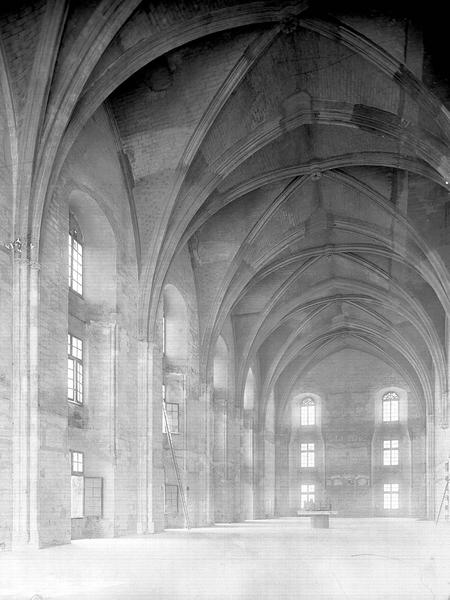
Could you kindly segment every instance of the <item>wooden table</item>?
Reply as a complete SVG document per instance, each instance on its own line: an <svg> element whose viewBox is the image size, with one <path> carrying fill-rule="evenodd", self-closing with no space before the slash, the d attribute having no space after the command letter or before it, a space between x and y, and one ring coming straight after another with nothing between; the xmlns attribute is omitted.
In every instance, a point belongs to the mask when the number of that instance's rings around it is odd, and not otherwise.
<svg viewBox="0 0 450 600"><path fill-rule="evenodd" d="M338 514L334 511L326 510L314 510L308 511L304 510L300 510L296 513L300 517L310 517L311 528L329 528L329 519L330 515L334 515Z"/></svg>

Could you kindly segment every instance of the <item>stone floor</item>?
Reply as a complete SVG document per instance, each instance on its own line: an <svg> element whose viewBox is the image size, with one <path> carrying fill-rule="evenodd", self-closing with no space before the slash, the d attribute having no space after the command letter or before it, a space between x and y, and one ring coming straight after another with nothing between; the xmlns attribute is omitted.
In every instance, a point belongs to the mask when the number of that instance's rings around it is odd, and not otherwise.
<svg viewBox="0 0 450 600"><path fill-rule="evenodd" d="M108 540L79 540L70 545L37 551L0 553L0 599L52 599L127 600L138 599L197 600L226 599L277 600L288 599L323 600L351 598L355 600L370 599L427 599L448 600L450 596L450 525L402 519L332 519L330 529L310 529L309 519L283 519L249 522L188 531L172 530L159 535Z"/></svg>

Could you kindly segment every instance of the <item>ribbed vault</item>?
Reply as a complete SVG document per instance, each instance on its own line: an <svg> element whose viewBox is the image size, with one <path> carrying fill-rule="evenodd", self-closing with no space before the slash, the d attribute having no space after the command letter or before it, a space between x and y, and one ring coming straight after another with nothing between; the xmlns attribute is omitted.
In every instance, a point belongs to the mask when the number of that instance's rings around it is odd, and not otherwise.
<svg viewBox="0 0 450 600"><path fill-rule="evenodd" d="M148 326L151 333L160 290L174 257L188 246L200 293L201 372L207 378L216 341L227 321L233 321L237 355L237 397L242 399L249 367L256 361L261 365L261 417L264 421L264 406L282 379L292 381L276 409L282 411L296 378L328 355L347 345L378 357L395 368L423 401L423 410L445 421L447 380L443 327L449 308L448 254L444 240L439 250L423 224L422 211L431 201L433 216L444 215L448 176L447 138L449 131L448 113L416 78L414 59L408 65L335 16L302 6L302 13L278 25L242 29L242 54L228 69L197 122L165 170L174 174L174 184L157 186L164 199L158 236L147 249L144 234L142 312L149 306ZM143 184L153 173L137 156L129 133L123 140L135 158L130 166ZM182 55L168 56L168 68L174 79L183 67ZM129 88L112 96L113 112L130 94ZM230 43L226 35L215 41L225 47ZM169 104L172 92L168 86L164 100ZM153 76L149 65L146 77Z"/></svg>
<svg viewBox="0 0 450 600"><path fill-rule="evenodd" d="M252 15L231 41L227 34L216 35L214 49L203 39L166 55L166 62L143 67L143 56L131 64L141 68L140 78L151 82L164 71L167 83L163 103L176 102L177 78L182 77L186 55L201 47L203 60L213 51L224 67L202 110L172 143L178 147L156 173L148 156L140 153L129 125L118 118L118 129L138 188L136 209L139 220L148 209L144 198L156 194L165 201L150 200L160 219L155 226L140 232L143 261L141 303L142 325L152 336L161 288L175 256L189 248L199 295L202 376L210 372L215 344L227 322L233 322L237 356L237 397L242 398L250 365L257 361L261 367L261 411L282 378L291 381L279 402L281 411L299 374L343 347L359 348L393 365L423 400L423 411L447 421L444 323L450 309L448 268L449 254L445 238L437 242L426 222L445 218L445 202L450 174L447 149L450 123L447 111L422 83L411 40L406 61L399 48L387 50L370 38L370 27L341 15L302 5ZM131 112L144 109L131 95L142 84L129 81L111 95L112 112L117 116L127 100ZM97 70L85 95L85 103L106 76ZM155 92L148 97L159 117L165 118L160 99ZM194 89L199 72L185 67ZM236 60L227 63L220 53L236 51ZM111 68L120 70L120 59Z"/></svg>
<svg viewBox="0 0 450 600"><path fill-rule="evenodd" d="M258 360L262 371L261 410L281 379L296 380L299 375L342 347L360 348L394 366L423 400L423 411L446 419L446 402L434 406L437 392L443 398L448 385L442 327L449 309L448 255L445 242L438 251L423 225L419 212L430 202L443 215L448 179L448 113L416 78L413 70L356 30L330 16L315 16L313 7L279 27L245 31L249 41L244 53L230 68L173 165L175 183L166 190L158 248L149 246L144 265L143 306L150 306L148 326L152 329L155 301L174 256L188 246L199 290L203 290L199 301L203 374L211 368L212 350L227 320L233 320L238 355L237 394L242 397L250 364ZM139 167L141 181L149 173L143 163ZM112 99L113 108L120 100L120 90ZM289 398L289 385L279 409Z"/></svg>

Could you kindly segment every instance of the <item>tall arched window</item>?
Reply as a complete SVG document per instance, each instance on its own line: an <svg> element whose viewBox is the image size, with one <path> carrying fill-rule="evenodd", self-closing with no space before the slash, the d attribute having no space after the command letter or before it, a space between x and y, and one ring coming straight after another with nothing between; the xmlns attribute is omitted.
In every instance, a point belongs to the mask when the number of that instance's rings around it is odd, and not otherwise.
<svg viewBox="0 0 450 600"><path fill-rule="evenodd" d="M163 352L169 364L175 365L179 367L185 367L186 361L188 357L188 316L186 304L182 295L174 285L170 284L165 286L163 296L163 345Z"/></svg>
<svg viewBox="0 0 450 600"><path fill-rule="evenodd" d="M248 373L245 387L244 392L244 410L250 410L254 408L255 384L255 380L254 375L252 369L249 369Z"/></svg>
<svg viewBox="0 0 450 600"><path fill-rule="evenodd" d="M68 252L68 281L69 289L81 295L83 292L83 243L80 229L73 215L71 213L69 221Z"/></svg>
<svg viewBox="0 0 450 600"><path fill-rule="evenodd" d="M68 255L68 282L69 290L75 292L81 296L83 292L83 241L80 227L74 215L70 211L69 216ZM83 339L72 334L69 321L68 342L68 400L79 405L83 405Z"/></svg>
<svg viewBox="0 0 450 600"><path fill-rule="evenodd" d="M226 394L228 387L228 349L222 336L219 336L217 341L214 355L213 370L214 392L216 396Z"/></svg>
<svg viewBox="0 0 450 600"><path fill-rule="evenodd" d="M396 392L390 391L383 395L382 402L382 416L383 422L399 422L399 396Z"/></svg>
<svg viewBox="0 0 450 600"><path fill-rule="evenodd" d="M302 426L308 426L315 425L316 421L316 405L314 399L309 397L303 399L301 403L300 420Z"/></svg>
<svg viewBox="0 0 450 600"><path fill-rule="evenodd" d="M173 284L169 283L164 286L162 298L162 352L163 356L162 367L162 432L167 435L168 446L164 441L162 458L164 473L164 493L165 527L178 527L183 525L182 504L178 501L183 500L184 492L188 484L188 477L185 460L187 443L187 424L190 417L187 413L187 396L189 388L188 374L189 354L188 350L190 339L189 318L188 307L181 292ZM176 455L169 450L172 435L177 436L173 442L176 447Z"/></svg>

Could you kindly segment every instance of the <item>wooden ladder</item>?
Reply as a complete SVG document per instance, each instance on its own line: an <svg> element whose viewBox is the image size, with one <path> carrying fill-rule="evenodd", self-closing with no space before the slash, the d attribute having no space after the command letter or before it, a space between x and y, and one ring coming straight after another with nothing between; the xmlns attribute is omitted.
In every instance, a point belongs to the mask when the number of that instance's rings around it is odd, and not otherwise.
<svg viewBox="0 0 450 600"><path fill-rule="evenodd" d="M167 413L166 408L166 402L163 400L162 407L166 431L169 442L171 453L173 463L176 475L179 492L182 504L183 511L185 519L186 527L188 530L191 528L190 521L187 504L178 464L175 453L172 436L169 425Z"/></svg>

